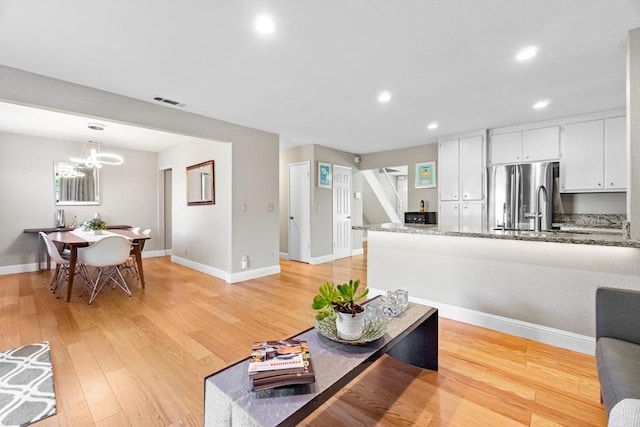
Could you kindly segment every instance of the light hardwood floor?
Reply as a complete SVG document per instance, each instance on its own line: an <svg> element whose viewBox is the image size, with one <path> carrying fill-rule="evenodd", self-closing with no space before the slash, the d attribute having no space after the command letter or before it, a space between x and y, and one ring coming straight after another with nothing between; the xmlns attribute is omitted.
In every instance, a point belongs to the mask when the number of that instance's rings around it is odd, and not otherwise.
<svg viewBox="0 0 640 427"><path fill-rule="evenodd" d="M91 307L87 305L88 294L80 298L75 288L71 304L55 298L48 289L50 273L29 273L0 276L0 351L42 340L51 342L58 414L36 425L49 426L203 425L203 377L246 356L252 340L290 336L311 325L313 312L309 306L318 286L327 279L339 282L360 277L366 284L366 255L315 266L282 260L282 274L231 285L172 263L166 258L145 259L146 290L131 280L133 297L129 298L120 290L104 289ZM440 320L439 372L417 369L385 356L303 422L310 426L372 425L469 426L605 426L606 420L599 394L594 358L589 356L445 319Z"/></svg>

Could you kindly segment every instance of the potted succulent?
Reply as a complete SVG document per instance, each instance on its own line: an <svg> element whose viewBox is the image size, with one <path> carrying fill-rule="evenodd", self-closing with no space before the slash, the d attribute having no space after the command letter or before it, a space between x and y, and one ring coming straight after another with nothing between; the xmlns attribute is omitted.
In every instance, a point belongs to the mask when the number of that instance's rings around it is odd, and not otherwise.
<svg viewBox="0 0 640 427"><path fill-rule="evenodd" d="M98 218L93 218L83 224L83 229L86 231L94 231L95 234L101 234L103 230L107 229L107 224L102 219Z"/></svg>
<svg viewBox="0 0 640 427"><path fill-rule="evenodd" d="M357 279L336 286L331 280L326 282L319 287L319 294L315 296L312 305L312 309L317 310L316 319L321 321L326 318L335 319L337 332L339 337L346 340L357 340L362 336L364 328L365 310L358 302L363 300L367 297L369 289L365 288L358 293L361 280Z"/></svg>

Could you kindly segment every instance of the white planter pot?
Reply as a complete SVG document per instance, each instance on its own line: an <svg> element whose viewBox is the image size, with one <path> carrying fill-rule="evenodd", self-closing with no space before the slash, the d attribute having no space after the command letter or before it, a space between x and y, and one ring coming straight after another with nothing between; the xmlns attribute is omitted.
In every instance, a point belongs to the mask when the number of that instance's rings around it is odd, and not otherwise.
<svg viewBox="0 0 640 427"><path fill-rule="evenodd" d="M356 340L362 337L366 313L364 311L355 315L337 312L336 326L338 335L341 339L348 340Z"/></svg>

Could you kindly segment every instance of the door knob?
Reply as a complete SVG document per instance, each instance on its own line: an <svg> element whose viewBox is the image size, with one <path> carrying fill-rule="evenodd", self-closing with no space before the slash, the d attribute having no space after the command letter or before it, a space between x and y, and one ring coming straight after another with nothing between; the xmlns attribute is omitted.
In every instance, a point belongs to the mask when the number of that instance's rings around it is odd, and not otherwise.
<svg viewBox="0 0 640 427"><path fill-rule="evenodd" d="M289 219L292 220L295 218L292 216L290 216Z"/></svg>

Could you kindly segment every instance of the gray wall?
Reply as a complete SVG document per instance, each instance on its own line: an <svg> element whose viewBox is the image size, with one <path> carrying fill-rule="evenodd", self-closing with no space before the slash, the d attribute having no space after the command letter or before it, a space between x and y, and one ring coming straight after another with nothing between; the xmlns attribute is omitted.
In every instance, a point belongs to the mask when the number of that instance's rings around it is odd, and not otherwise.
<svg viewBox="0 0 640 427"><path fill-rule="evenodd" d="M281 208L280 221L280 252L288 253L288 164L310 161L311 205L311 258L333 255L333 194L332 190L317 187L318 162L324 162L352 168L352 225L362 225L362 199L355 199L354 194L362 191L362 177L354 160L356 155L317 145L309 145L280 151L280 204ZM360 231L353 231L352 238L352 250L362 249L362 239Z"/></svg>
<svg viewBox="0 0 640 427"><path fill-rule="evenodd" d="M23 104L82 115L93 118L100 118L208 139L232 143L232 198L231 205L232 213L231 222L225 226L231 228L232 243L231 250L231 273L241 271L240 255L252 253L259 254L251 262L251 268L278 265L278 259L275 255L271 261L267 259L269 253L278 250L278 171L279 141L278 135L162 106L75 84L30 73L0 65L0 99ZM240 211L241 203L250 203L249 215L243 215ZM274 203L274 212L267 212L267 203ZM157 172L152 179L157 180ZM157 217L164 216L156 212ZM156 211L159 205L154 204ZM158 191L157 183L154 191Z"/></svg>
<svg viewBox="0 0 640 427"><path fill-rule="evenodd" d="M181 145L159 153L159 164L164 165L171 165L173 171L171 184L173 202L171 211L173 235L172 240L172 255L189 260L227 272L231 271L232 228L228 226L231 221L231 144L211 141L204 141L198 144ZM203 162L214 159L215 204L207 205L188 206L186 202L186 167Z"/></svg>
<svg viewBox="0 0 640 427"><path fill-rule="evenodd" d="M82 143L0 132L0 180L4 207L0 211L0 220L3 225L0 229L0 267L35 263L35 235L22 233L25 228L54 227L54 215L57 208L64 209L67 222L71 222L75 215L79 221L89 220L97 211L108 224L124 224L152 229L155 235L157 228L157 153L117 148L112 150L126 158L122 166L104 166L100 172L100 206L56 206L54 201L53 164L55 160L67 160L72 156L79 156L83 148ZM162 249L162 242L152 238L145 246L145 251Z"/></svg>
<svg viewBox="0 0 640 427"><path fill-rule="evenodd" d="M438 211L438 193L437 188L421 189L415 189L415 164L420 162L431 161L437 161L438 153L437 143L433 142L421 146L362 155L361 156L360 170L366 170L387 167L408 165L408 202L407 211L418 211L420 199L425 201L427 211ZM439 167L436 163L436 171Z"/></svg>

